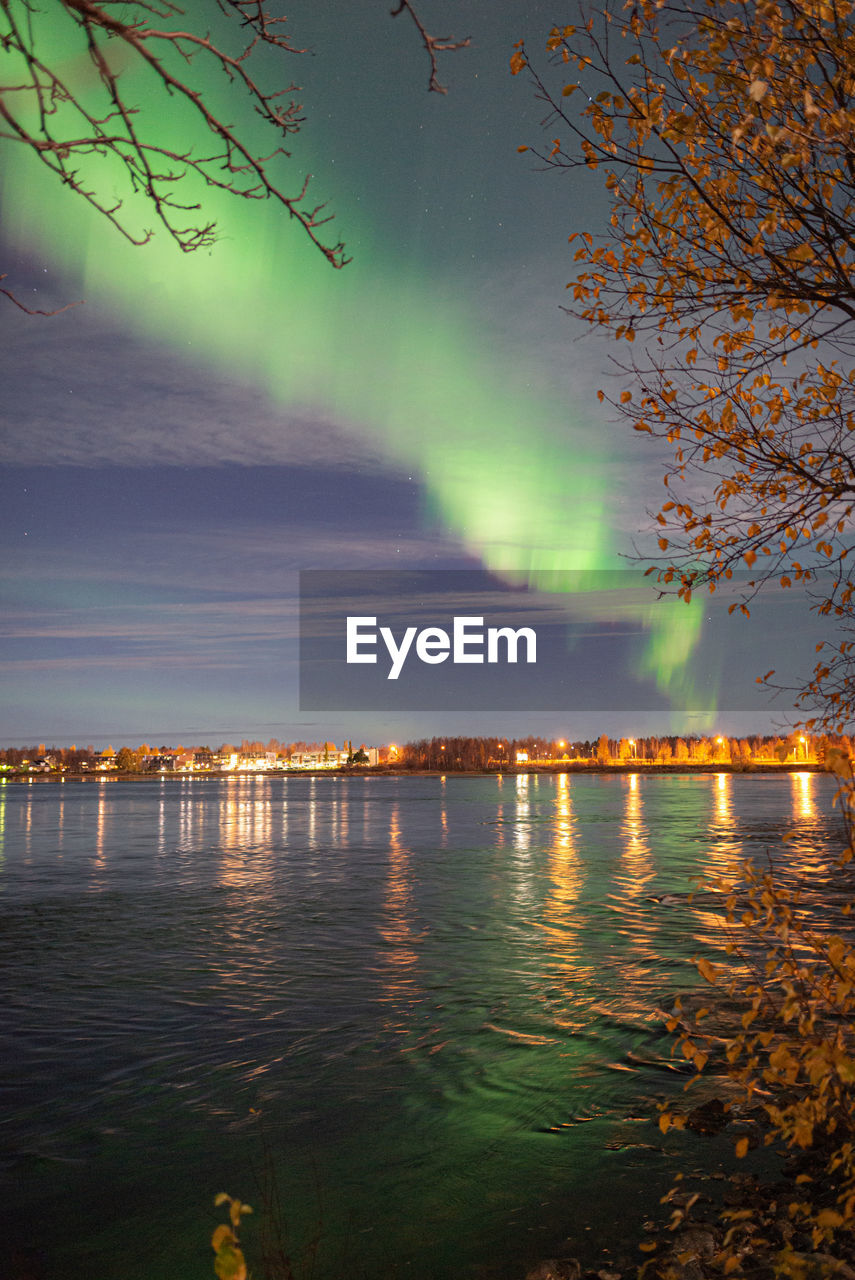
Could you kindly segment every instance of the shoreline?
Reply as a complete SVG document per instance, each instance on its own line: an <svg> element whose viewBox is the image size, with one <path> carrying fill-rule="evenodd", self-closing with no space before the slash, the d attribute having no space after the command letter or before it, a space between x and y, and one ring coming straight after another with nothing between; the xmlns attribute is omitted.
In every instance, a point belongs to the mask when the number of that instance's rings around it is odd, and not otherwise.
<svg viewBox="0 0 855 1280"><path fill-rule="evenodd" d="M15 782L116 781L150 782L245 778L256 777L314 778L330 776L339 778L418 777L512 777L567 774L586 775L643 775L650 776L712 775L828 773L826 766L815 761L778 763L766 761L743 765L729 763L663 764L641 761L608 765L575 760L553 764L509 766L504 768L470 769L419 769L348 766L306 769L164 771L151 773L138 773L101 770L10 773L3 775L0 782Z"/></svg>

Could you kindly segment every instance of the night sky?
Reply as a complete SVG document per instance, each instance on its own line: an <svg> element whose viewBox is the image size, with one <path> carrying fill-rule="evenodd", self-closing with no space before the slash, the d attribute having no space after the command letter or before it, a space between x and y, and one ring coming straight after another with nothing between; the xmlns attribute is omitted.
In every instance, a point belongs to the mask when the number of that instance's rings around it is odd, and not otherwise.
<svg viewBox="0 0 855 1280"><path fill-rule="evenodd" d="M300 569L486 568L503 580L539 589L554 571L618 569L625 554L652 546L647 509L661 502L662 447L614 422L595 394L609 376L609 350L561 312L571 268L567 235L603 225L606 207L597 175L541 173L517 146L541 139L542 105L507 66L515 39L540 48L555 15L544 3L473 0L423 6L429 30L472 37L472 48L444 55L440 70L448 95L427 94L428 63L412 25L375 0L319 5L302 0L288 10L293 39L315 51L286 61L280 75L302 84L307 123L292 145L293 186L309 171L319 200L326 198L354 262L335 273L283 212L259 203L211 199L222 235L214 249L184 256L163 233L137 249L8 143L3 150L1 271L27 304L47 308L83 298L85 303L52 318L28 317L9 303L0 307L2 364L3 718L0 734L7 743L223 742L242 738L400 740L443 732L541 733L576 739L600 732L764 731L793 717L787 699L749 711L756 675L772 666L811 666L815 630L803 610L768 614L715 631L715 660L703 642L705 604L695 603L675 630L636 608L630 620L639 697L622 711L578 712L558 698L554 712L300 712L297 676L297 574ZM642 686L671 688L673 709L650 711ZM610 689L615 675L605 662L584 679ZM606 623L627 611L602 605Z"/></svg>

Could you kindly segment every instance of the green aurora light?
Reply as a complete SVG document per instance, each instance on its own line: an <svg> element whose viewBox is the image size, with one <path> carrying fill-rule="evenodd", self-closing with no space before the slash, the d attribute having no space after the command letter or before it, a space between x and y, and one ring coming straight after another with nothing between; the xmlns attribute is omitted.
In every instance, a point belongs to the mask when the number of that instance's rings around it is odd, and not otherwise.
<svg viewBox="0 0 855 1280"><path fill-rule="evenodd" d="M426 494L425 519L436 521L493 572L540 590L554 590L558 573L589 573L598 618L625 617L629 603L620 591L611 602L595 572L622 568L608 516L616 497L607 488L608 457L596 446L596 425L582 411L532 381L524 360L493 343L482 321L411 267L401 270L387 244L379 252L370 230L348 214L348 237L359 245L357 261L334 273L280 208L213 190L197 193L221 234L213 249L183 255L163 231L141 249L128 243L79 197L62 188L27 149L7 143L2 150L5 178L0 205L6 236L57 261L68 276L80 278L83 295L113 309L130 329L195 363L263 390L283 411L283 439L287 440L289 414L329 420L371 446L393 468L419 474ZM694 695L689 662L701 634L702 606L696 599L676 613L639 600L629 610L650 632L636 669L682 706ZM101 191L114 189L137 226L151 226L154 216L139 197L123 197L127 178L114 159L90 157L91 183ZM169 104L156 123L178 147L184 146L182 114ZM91 81L91 67L78 56L76 64ZM705 694L710 724L715 712Z"/></svg>

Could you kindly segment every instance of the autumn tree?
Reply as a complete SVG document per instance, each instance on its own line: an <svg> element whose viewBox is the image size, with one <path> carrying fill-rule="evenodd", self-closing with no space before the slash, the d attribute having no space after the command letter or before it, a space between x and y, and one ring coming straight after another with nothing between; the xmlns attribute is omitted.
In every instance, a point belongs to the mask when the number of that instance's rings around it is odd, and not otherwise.
<svg viewBox="0 0 855 1280"><path fill-rule="evenodd" d="M184 252L208 247L216 237L216 225L205 212L205 193L216 189L246 200L270 200L283 208L335 268L348 262L344 244L328 234L331 216L310 190L309 176L290 176L288 143L304 122L299 86L287 79L268 87L259 55L266 46L289 59L305 51L286 32L284 14L267 12L262 0L217 0L217 6L182 6L171 0L132 0L120 6L96 0L0 0L0 138L31 151L63 184L89 203L132 243L144 244L154 232L145 219L157 222ZM400 0L391 13L411 18L429 60L429 90L445 92L438 78L438 54L466 46L470 41L430 35L411 0ZM218 106L212 82L227 90L227 105ZM27 312L11 289L0 291Z"/></svg>
<svg viewBox="0 0 855 1280"><path fill-rule="evenodd" d="M604 236L572 234L577 274L570 284L573 310L595 328L626 344L612 401L636 429L668 442L674 453L665 481L671 493L658 514L661 581L689 598L697 586L721 587L744 565L754 575L748 591L777 579L785 587L807 583L821 611L853 619L853 578L849 568L855 495L855 369L852 358L855 335L855 17L852 0L690 0L686 6L637 0L551 32L547 46L563 71L559 82L528 68L551 111L551 144L538 153L551 166L602 172L611 200L611 226ZM855 786L850 759L831 749L825 759L838 773L847 844L839 862L840 898L830 899L805 875L795 887L772 861L764 872L749 860L702 884L722 902L735 966L716 966L696 956L699 972L714 990L686 1023L679 1050L700 1073L711 1057L741 1091L737 1101L765 1111L763 1141L804 1161L786 1194L788 1231L771 1245L750 1209L724 1210L727 1226L711 1265L721 1274L836 1274L855 1243L855 948L851 945L851 862L855 852ZM851 718L855 708L849 639L822 657L804 696L827 729ZM719 740L695 744L695 759L733 754L734 746ZM771 744L778 761L792 760L799 738ZM530 64L522 45L511 60L517 74ZM736 1140L736 1155L746 1155L749 1137Z"/></svg>
<svg viewBox="0 0 855 1280"><path fill-rule="evenodd" d="M116 768L121 772L138 772L141 767L140 753L127 747L121 747L116 756Z"/></svg>
<svg viewBox="0 0 855 1280"><path fill-rule="evenodd" d="M734 605L745 609L756 586L777 578L784 586L808 582L820 610L852 615L853 595L849 566L855 486L855 370L851 362L855 330L855 29L852 0L692 0L686 5L630 0L602 11L580 6L578 21L552 30L546 44L557 72L540 69L521 42L510 61L513 73L528 72L548 109L549 145L527 148L553 169L587 168L602 174L612 205L605 235L575 227L570 238L577 272L569 285L572 312L620 343L615 391L606 396L637 430L668 441L674 453L665 481L670 494L658 514L661 581L687 598L702 583L714 589L741 567L754 571L747 595ZM840 723L855 709L847 640L823 655L805 696L817 720Z"/></svg>

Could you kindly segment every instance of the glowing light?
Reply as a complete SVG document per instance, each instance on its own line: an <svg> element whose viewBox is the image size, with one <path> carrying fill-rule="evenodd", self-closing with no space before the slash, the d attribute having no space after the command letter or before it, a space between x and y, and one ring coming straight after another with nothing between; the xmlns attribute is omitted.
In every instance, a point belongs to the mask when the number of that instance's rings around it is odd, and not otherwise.
<svg viewBox="0 0 855 1280"><path fill-rule="evenodd" d="M399 999L409 1001L416 997L416 989L413 970L418 960L416 946L421 936L416 933L412 917L412 851L405 846L402 839L399 809L396 803L390 815L389 838L389 863L384 907L386 919L379 932L389 945L386 955L387 970L383 984L385 1000L391 1002ZM394 1025L394 1014L390 1013L386 1026Z"/></svg>
<svg viewBox="0 0 855 1280"><path fill-rule="evenodd" d="M815 775L809 772L801 772L791 775L791 783L793 790L793 807L795 815L802 819L808 820L816 818L816 807L813 789L815 780Z"/></svg>
<svg viewBox="0 0 855 1280"><path fill-rule="evenodd" d="M731 776L726 773L718 773L716 777L716 817L719 823L728 826L733 826L731 786Z"/></svg>
<svg viewBox="0 0 855 1280"><path fill-rule="evenodd" d="M2 220L7 236L59 258L69 274L81 273L83 295L108 301L129 327L222 375L223 371L263 391L284 410L281 440L260 442L248 459L246 433L212 443L204 462L289 461L288 417L333 422L391 465L419 472L425 487L426 513L493 571L542 590L570 590L554 573L619 567L613 535L613 497L590 411L546 390L533 392L526 362L503 349L467 307L395 260L393 249L348 213L350 239L360 244L359 258L344 272L334 273L271 205L235 199L215 190L204 191L205 215L217 221L222 236L210 253L181 254L163 233L140 251L118 237L80 198L59 187L28 150L8 144L3 150ZM703 608L698 599L676 611L600 589L592 606L602 617L631 616L644 623L650 638L636 671L685 705L713 714L715 694L696 689L686 666L700 636ZM83 183L108 191L120 172L114 162L93 157L81 174ZM157 123L180 151L192 144L182 135L183 121L166 102ZM144 201L126 205L147 227L153 215ZM195 457L199 442L175 440L166 455L186 447ZM133 461L162 462L164 453L155 439L152 456Z"/></svg>
<svg viewBox="0 0 855 1280"><path fill-rule="evenodd" d="M650 850L646 826L643 820L642 801L638 774L629 774L622 833L624 840L622 859L633 887L637 892L653 872L650 862Z"/></svg>
<svg viewBox="0 0 855 1280"><path fill-rule="evenodd" d="M571 941L570 928L578 926L576 907L583 885L582 869L578 853L578 835L572 805L568 774L559 774L556 781L555 815L553 825L553 839L549 850L550 884L544 907L544 913L557 955L558 964L568 978L573 971L569 945Z"/></svg>
<svg viewBox="0 0 855 1280"><path fill-rule="evenodd" d="M516 806L513 844L517 852L522 853L528 852L531 842L532 834L530 820L530 813L531 805L529 791L529 775L521 774L516 777ZM518 892L522 890L522 884L517 884Z"/></svg>

